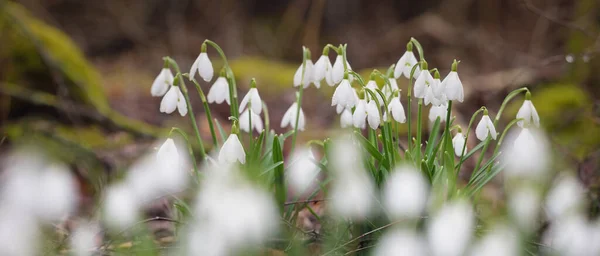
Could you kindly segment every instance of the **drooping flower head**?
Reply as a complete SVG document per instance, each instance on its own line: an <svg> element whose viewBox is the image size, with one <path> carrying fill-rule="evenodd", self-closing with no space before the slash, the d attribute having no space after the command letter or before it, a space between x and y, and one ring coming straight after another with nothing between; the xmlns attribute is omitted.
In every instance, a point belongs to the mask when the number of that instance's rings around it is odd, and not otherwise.
<svg viewBox="0 0 600 256"><path fill-rule="evenodd" d="M367 107L367 103L366 100L362 99L360 100L359 100L354 111L352 115L353 124L355 128L364 129L366 128Z"/></svg>
<svg viewBox="0 0 600 256"><path fill-rule="evenodd" d="M163 68L155 79L152 85L151 90L151 95L155 97L159 97L165 95L165 94L169 88L173 83L174 77L171 71L168 67L163 67Z"/></svg>
<svg viewBox="0 0 600 256"><path fill-rule="evenodd" d="M211 62L206 52L206 47L207 49L206 43L203 43L201 48L201 52L191 67L190 72L190 79L194 78L194 77L197 71L203 80L207 82L211 81L214 74L214 70Z"/></svg>
<svg viewBox="0 0 600 256"><path fill-rule="evenodd" d="M304 131L305 127L305 116L302 109L300 108L298 114L298 106L297 102L294 102L288 109L284 114L284 115L281 122L281 128L286 128L284 127L290 126L293 130L296 126L296 119L298 119L298 130L303 131Z"/></svg>
<svg viewBox="0 0 600 256"><path fill-rule="evenodd" d="M405 166L401 167L397 167L390 175L387 179L383 191L383 203L386 211L390 218L394 220L404 218L415 218L419 217L426 207L429 193L429 187L426 180L420 172L409 166Z"/></svg>
<svg viewBox="0 0 600 256"><path fill-rule="evenodd" d="M379 126L381 122L381 117L379 111L379 107L374 100L370 100L367 105L366 107L367 119L368 123L371 128L371 129L376 130Z"/></svg>
<svg viewBox="0 0 600 256"><path fill-rule="evenodd" d="M255 79L251 79L251 87L250 89L244 97L241 102L239 108L239 112L243 112L243 111L249 103L250 103L252 110L257 114L261 114L262 110L262 101L260 97L259 93L256 87L256 83Z"/></svg>
<svg viewBox="0 0 600 256"><path fill-rule="evenodd" d="M253 108L248 108L250 109L246 109L240 116L239 119L240 129L246 132L250 132L253 128L256 132L261 133L263 129L263 122L261 116L255 113L252 109ZM252 127L249 126L251 125Z"/></svg>
<svg viewBox="0 0 600 256"><path fill-rule="evenodd" d="M346 74L345 76L346 71L344 67L343 54L341 48L337 56L332 68L332 79L335 84L339 83L343 80L342 79L346 78ZM352 69L348 61L346 59L346 66L347 70L352 70ZM352 79L352 77L350 77L350 82ZM342 47L341 45L340 48Z"/></svg>
<svg viewBox="0 0 600 256"><path fill-rule="evenodd" d="M221 75L217 79L210 89L207 96L208 103L215 103L220 104L224 102L225 101L229 106L230 102L229 87L227 79L225 77L224 70L222 70Z"/></svg>
<svg viewBox="0 0 600 256"><path fill-rule="evenodd" d="M357 103L357 99L355 96L356 94L354 90L351 86L349 80L345 78L341 82L336 88L332 97L332 102L331 106L341 105L345 108L350 108L354 107Z"/></svg>
<svg viewBox="0 0 600 256"><path fill-rule="evenodd" d="M414 86L413 95L417 98L425 98L426 93L428 88L434 84L434 80L432 76L428 70L428 66L427 62L423 60L421 63L421 70L420 74L415 82Z"/></svg>
<svg viewBox="0 0 600 256"><path fill-rule="evenodd" d="M460 127L459 127L457 133L452 140L453 147L455 152L455 154L457 157L461 157L466 148L465 141L465 137L462 133L462 131Z"/></svg>
<svg viewBox="0 0 600 256"><path fill-rule="evenodd" d="M418 62L412 50L413 46L412 42L407 43L407 49L406 51L398 61L395 67L394 74L394 76L397 80L402 74L406 79L410 78L410 74L412 70L412 69ZM415 75L422 73L419 71L421 71L419 66L418 65L415 71Z"/></svg>
<svg viewBox="0 0 600 256"><path fill-rule="evenodd" d="M440 105L438 106L431 106L431 108L429 112L429 119L431 122L435 122L435 121L438 117L440 118L440 122L444 122L446 121L448 108L446 105Z"/></svg>
<svg viewBox="0 0 600 256"><path fill-rule="evenodd" d="M314 79L314 65L311 59L310 51L308 51L308 55L305 63L301 63L297 70L296 71L293 78L293 83L294 87L298 87L302 84L304 88L306 88L311 84L309 83L314 83L315 87L319 88L320 87L320 83Z"/></svg>
<svg viewBox="0 0 600 256"><path fill-rule="evenodd" d="M343 110L340 117L340 124L342 128L345 128L353 126L353 116L351 111L347 109L343 109Z"/></svg>
<svg viewBox="0 0 600 256"><path fill-rule="evenodd" d="M220 163L229 164L237 162L244 164L246 156L244 149L237 135L239 132L236 121L235 120L232 127L232 131L228 138L222 146L219 152L218 159Z"/></svg>
<svg viewBox="0 0 600 256"><path fill-rule="evenodd" d="M458 61L454 60L451 70L447 76L443 79L441 86L444 90L448 100L457 100L462 103L464 99L464 92L462 83L458 75L457 71Z"/></svg>
<svg viewBox="0 0 600 256"><path fill-rule="evenodd" d="M170 88L161 101L160 108L161 113L171 114L173 112L177 109L181 116L185 116L188 111L187 104L184 96L179 87L175 85ZM175 79L175 80L179 79L179 76Z"/></svg>
<svg viewBox="0 0 600 256"><path fill-rule="evenodd" d="M402 104L400 100L400 94L398 90L397 92L397 96L392 98L389 105L388 106L388 110L391 114L394 120L400 123L405 123L406 121L406 117L404 109Z"/></svg>
<svg viewBox="0 0 600 256"><path fill-rule="evenodd" d="M520 109L518 111L516 118L519 119L524 119L517 122L517 125L523 128L528 126L532 124L539 128L540 124L540 119L536 109L533 104L531 100L531 94L528 90L526 93L526 97L524 102Z"/></svg>
<svg viewBox="0 0 600 256"><path fill-rule="evenodd" d="M478 124L476 128L476 134L477 138L481 141L484 141L488 136L489 135L494 140L496 139L497 135L496 130L493 123L490 118L489 118L487 109L484 109L484 113L482 118Z"/></svg>
<svg viewBox="0 0 600 256"><path fill-rule="evenodd" d="M333 67L328 56L329 48L325 47L322 54L314 65L313 72L313 77L315 85L319 84L324 78L329 86L334 86L335 84L332 77L332 71Z"/></svg>

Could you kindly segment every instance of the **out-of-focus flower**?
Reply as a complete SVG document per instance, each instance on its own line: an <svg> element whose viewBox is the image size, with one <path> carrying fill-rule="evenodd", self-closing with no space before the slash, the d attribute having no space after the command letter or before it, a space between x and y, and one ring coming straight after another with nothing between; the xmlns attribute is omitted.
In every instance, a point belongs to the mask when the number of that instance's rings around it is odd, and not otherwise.
<svg viewBox="0 0 600 256"><path fill-rule="evenodd" d="M519 255L519 248L518 233L510 227L504 226L498 226L494 227L476 243L471 250L470 255L475 256L498 256L515 255Z"/></svg>
<svg viewBox="0 0 600 256"><path fill-rule="evenodd" d="M178 86L171 86L167 93L166 93L161 101L160 108L160 112L163 113L170 114L176 110L177 108L181 116L185 116L188 111L187 104L184 96Z"/></svg>
<svg viewBox="0 0 600 256"><path fill-rule="evenodd" d="M298 193L304 193L309 188L314 185L318 177L320 169L315 163L314 157L310 149L304 148L295 151L292 157L292 162L288 172L288 182L292 189Z"/></svg>
<svg viewBox="0 0 600 256"><path fill-rule="evenodd" d="M335 84L340 83L344 77L345 71L343 61L343 56L340 54L338 54L332 68L332 79ZM352 69L348 61L346 61L346 65L348 70L352 70Z"/></svg>
<svg viewBox="0 0 600 256"><path fill-rule="evenodd" d="M306 88L311 84L309 83L314 83L315 87L319 88L320 87L320 83L314 80L314 65L312 61L313 60L307 59L305 65L304 76L302 76L303 68L303 64L300 64L300 65L294 75L293 79L293 83L294 87L297 87L303 84L303 87Z"/></svg>
<svg viewBox="0 0 600 256"><path fill-rule="evenodd" d="M207 82L211 81L214 74L214 70L211 62L206 52L206 46L202 44L202 50L201 52L193 64L190 71L190 78L193 78L195 75L197 71L202 79Z"/></svg>
<svg viewBox="0 0 600 256"><path fill-rule="evenodd" d="M65 166L57 164L51 164L40 173L40 174L38 187L36 189L38 193L37 205L38 211L38 216L42 219L50 221L57 221L69 215L76 207L78 191L76 182L69 169ZM37 186L34 184L30 184L30 186Z"/></svg>
<svg viewBox="0 0 600 256"><path fill-rule="evenodd" d="M496 130L493 123L489 117L486 109L482 118L478 124L476 128L476 135L479 140L482 141L486 140L489 134L490 135L492 139L496 140L497 135Z"/></svg>
<svg viewBox="0 0 600 256"><path fill-rule="evenodd" d="M410 41L407 45L407 50L401 57L398 61L395 67L394 73L394 77L397 79L402 75L408 79L409 77L410 79L410 74L414 65L418 63L416 58L412 51L413 44ZM415 75L420 73L420 67L417 66L416 70L415 71Z"/></svg>
<svg viewBox="0 0 600 256"><path fill-rule="evenodd" d="M218 155L219 162L226 163L234 163L238 161L243 164L245 163L246 154L242 145L238 137L235 133L231 133L221 148L219 152L219 157Z"/></svg>
<svg viewBox="0 0 600 256"><path fill-rule="evenodd" d="M39 247L37 242L40 242L41 235L41 231L38 226L39 224L32 213L24 212L20 209L12 208L8 206L0 208L0 255L37 255Z"/></svg>
<svg viewBox="0 0 600 256"><path fill-rule="evenodd" d="M597 222L595 223L590 223L585 217L580 214L576 214L553 222L548 230L544 235L543 239L543 243L551 248L551 251L544 255L586 256L595 256L600 254L600 246L597 242L600 237L600 227Z"/></svg>
<svg viewBox="0 0 600 256"><path fill-rule="evenodd" d="M132 190L125 184L116 184L118 185L113 185L107 189L106 196L104 200L103 217L104 222L111 228L116 230L120 230L133 224L138 220L139 214L139 202Z"/></svg>
<svg viewBox="0 0 600 256"><path fill-rule="evenodd" d="M353 118L352 114L348 109L344 109L341 115L340 119L341 127L344 128L351 127L353 124Z"/></svg>
<svg viewBox="0 0 600 256"><path fill-rule="evenodd" d="M189 176L184 167L185 160L179 152L174 140L169 138L161 146L158 150L156 156L156 165L151 165L147 166L152 172L146 172L146 175L151 175L157 181L151 182L158 196L162 196L180 191L186 187Z"/></svg>
<svg viewBox="0 0 600 256"><path fill-rule="evenodd" d="M298 119L298 130L303 131L304 131L305 127L305 116L303 111L300 107L299 113L299 117L297 114L298 114L298 106L297 102L294 102L286 112L285 112L281 122L281 128L285 128L285 127L289 126L293 129L295 128L296 124L296 119Z"/></svg>
<svg viewBox="0 0 600 256"><path fill-rule="evenodd" d="M508 136L505 152L502 157L502 161L507 164L505 169L506 177L509 178L513 177L522 178L526 177L534 179L544 178L544 174L548 172L550 159L549 145L544 135L539 131L533 128L531 129L524 128L519 132L518 136L515 136L515 132L511 131Z"/></svg>
<svg viewBox="0 0 600 256"><path fill-rule="evenodd" d="M560 178L556 184L551 189L548 193L545 204L546 214L550 220L556 220L572 214L579 213L582 209L584 205L584 191L581 185L577 179L571 176L565 176Z"/></svg>
<svg viewBox="0 0 600 256"><path fill-rule="evenodd" d="M163 68L155 79L152 85L151 90L151 95L155 97L159 97L165 95L165 94L169 88L173 83L174 77L170 69L168 68Z"/></svg>
<svg viewBox="0 0 600 256"><path fill-rule="evenodd" d="M388 232L383 236L381 238L376 246L372 255L380 255L384 256L393 255L422 256L428 255L425 240L413 231L407 230L393 230Z"/></svg>
<svg viewBox="0 0 600 256"><path fill-rule="evenodd" d="M521 186L516 189L507 190L509 194L507 202L509 214L523 232L533 232L539 223L538 219L539 211L540 213L541 197L538 191L529 186Z"/></svg>
<svg viewBox="0 0 600 256"><path fill-rule="evenodd" d="M445 205L440 211L435 214L428 225L427 234L432 256L458 256L464 254L471 239L474 228L474 215L470 204L464 201L459 201Z"/></svg>
<svg viewBox="0 0 600 256"><path fill-rule="evenodd" d="M392 98L388 106L388 110L391 114L393 119L398 122L400 123L404 123L406 122L406 118L404 109L402 104L400 100L400 95L398 92L398 96Z"/></svg>
<svg viewBox="0 0 600 256"><path fill-rule="evenodd" d="M459 131L454 137L452 140L453 147L455 152L455 154L457 157L461 157L465 148L465 137L459 129Z"/></svg>
<svg viewBox="0 0 600 256"><path fill-rule="evenodd" d="M261 133L263 129L263 122L261 116L257 114L251 109L247 109L240 115L239 119L240 129L246 132L250 132L253 128L256 132ZM250 127L250 126L250 121L252 125L252 127Z"/></svg>
<svg viewBox="0 0 600 256"><path fill-rule="evenodd" d="M427 203L429 191L429 187L422 174L411 167L405 166L396 168L387 179L383 191L383 204L387 212L392 219L399 219L407 217L412 218L416 218L420 216L424 209Z"/></svg>
<svg viewBox="0 0 600 256"><path fill-rule="evenodd" d="M256 87L250 87L252 88L247 92L247 93L242 100L240 104L239 109L240 112L244 111L244 110L248 104L249 102L251 106L251 107L254 112L255 113L260 115L262 111L262 101L258 91ZM252 83L255 86L254 79Z"/></svg>
<svg viewBox="0 0 600 256"><path fill-rule="evenodd" d="M367 106L367 104L365 100L359 100L354 111L352 119L353 119L353 124L355 128L359 128L362 129L366 128Z"/></svg>
<svg viewBox="0 0 600 256"><path fill-rule="evenodd" d="M98 248L99 244L101 240L100 233L100 229L98 224L92 223L82 223L77 226L70 236L70 242L71 248L73 255L78 256L90 256L95 254Z"/></svg>
<svg viewBox="0 0 600 256"><path fill-rule="evenodd" d="M343 79L340 84L336 88L332 97L332 102L331 106L341 105L346 108L350 108L354 107L357 103L357 99L355 96L356 94L353 88L352 88L348 79Z"/></svg>
<svg viewBox="0 0 600 256"><path fill-rule="evenodd" d="M431 106L431 108L429 112L429 119L431 122L435 122L435 121L438 117L440 118L440 122L445 122L447 117L447 110L448 112L447 106L443 105L439 105L441 106Z"/></svg>
<svg viewBox="0 0 600 256"><path fill-rule="evenodd" d="M458 61L454 60L451 70L447 76L446 76L442 82L441 87L444 88L447 100L457 100L460 102L464 102L464 91L462 83L458 75L457 70Z"/></svg>
<svg viewBox="0 0 600 256"><path fill-rule="evenodd" d="M516 116L517 119L524 119L517 122L517 125L525 129L528 125L533 124L537 127L541 126L540 125L540 119L536 109L533 104L531 100L531 94L528 90L526 93L526 98L519 110Z"/></svg>
<svg viewBox="0 0 600 256"><path fill-rule="evenodd" d="M229 105L230 105L230 101L229 88L228 83L225 77L221 76L215 81L215 82L210 89L207 95L208 104L209 103L215 103L220 104L224 102L224 101Z"/></svg>
<svg viewBox="0 0 600 256"><path fill-rule="evenodd" d="M381 120L381 118L379 112L379 108L377 104L376 104L374 100L370 100L366 107L367 116L367 120L369 125L371 129L375 130L379 127Z"/></svg>

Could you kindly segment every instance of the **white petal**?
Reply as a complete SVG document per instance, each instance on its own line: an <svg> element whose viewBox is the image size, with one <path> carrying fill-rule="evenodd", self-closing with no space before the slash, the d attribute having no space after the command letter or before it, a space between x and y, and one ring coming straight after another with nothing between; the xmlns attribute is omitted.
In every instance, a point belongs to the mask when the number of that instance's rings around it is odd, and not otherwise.
<svg viewBox="0 0 600 256"><path fill-rule="evenodd" d="M457 157L460 157L463 153L465 142L465 138L463 134L461 133L457 133L453 139L452 142L455 153Z"/></svg>
<svg viewBox="0 0 600 256"><path fill-rule="evenodd" d="M167 91L168 90L170 85L172 85L174 79L170 69L166 68L163 68L159 74L155 79L152 85L151 90L151 95L157 97L163 96Z"/></svg>
<svg viewBox="0 0 600 256"><path fill-rule="evenodd" d="M366 104L364 100L360 100L357 104L357 105L353 114L353 123L354 127L364 129L365 127L365 120L367 116L366 108Z"/></svg>
<svg viewBox="0 0 600 256"><path fill-rule="evenodd" d="M428 71L424 70L423 70L415 82L414 87L414 96L417 98L424 98L426 93L427 87L432 83L433 79Z"/></svg>
<svg viewBox="0 0 600 256"><path fill-rule="evenodd" d="M243 147L240 142L236 134L230 134L228 138L223 145L220 151L218 156L219 162L226 163L233 163L238 160L241 164L245 163L245 153Z"/></svg>
<svg viewBox="0 0 600 256"><path fill-rule="evenodd" d="M209 103L215 103L220 104L224 102L222 101L227 101L228 105L229 103L229 90L227 80L223 77L219 77L211 87L207 96L207 99Z"/></svg>
<svg viewBox="0 0 600 256"><path fill-rule="evenodd" d="M372 100L368 103L367 108L367 112L368 122L371 129L375 130L379 127L381 119L380 116L379 112L379 108L375 102L375 101Z"/></svg>
<svg viewBox="0 0 600 256"><path fill-rule="evenodd" d="M302 64L301 64L296 71L293 78L293 84L295 88L301 84L302 74Z"/></svg>
<svg viewBox="0 0 600 256"><path fill-rule="evenodd" d="M531 108L531 112L534 125L539 128L540 126L540 118L535 107L531 101L530 102Z"/></svg>
<svg viewBox="0 0 600 256"><path fill-rule="evenodd" d="M400 58L396 64L394 71L394 78L398 79L403 73L405 68L405 65L407 57L408 52L405 52Z"/></svg>
<svg viewBox="0 0 600 256"><path fill-rule="evenodd" d="M190 78L194 78L196 73L198 69L199 55L197 59L196 57L196 59L193 63L190 69L189 75L190 73Z"/></svg>
<svg viewBox="0 0 600 256"><path fill-rule="evenodd" d="M251 102L252 106L251 106L253 111L257 114L260 114L262 111L262 101L259 94L258 90L256 88L252 88L254 89L254 91L252 95Z"/></svg>
<svg viewBox="0 0 600 256"><path fill-rule="evenodd" d="M344 75L343 58L341 55L338 55L333 65L332 72L332 79L334 83L338 83L342 80Z"/></svg>
<svg viewBox="0 0 600 256"><path fill-rule="evenodd" d="M492 139L496 140L497 136L497 134L496 130L492 121L488 118L488 128L491 135Z"/></svg>
<svg viewBox="0 0 600 256"><path fill-rule="evenodd" d="M329 63L329 59L327 55L321 55L320 57L314 65L313 72L313 77L315 81L320 81L324 79L326 75L328 67L327 64Z"/></svg>
<svg viewBox="0 0 600 256"><path fill-rule="evenodd" d="M299 113L300 115L298 119L298 130L303 131L304 131L305 127L305 117L304 113L302 109L300 109L300 113Z"/></svg>
<svg viewBox="0 0 600 256"><path fill-rule="evenodd" d="M391 102L389 106L388 107L388 111L390 111L392 116L395 121L402 123L406 122L406 118L405 114L404 109L400 101L399 97L395 97Z"/></svg>
<svg viewBox="0 0 600 256"><path fill-rule="evenodd" d="M295 116L297 103L295 101L288 109L284 114L281 123L281 128L284 128L291 124L292 120L296 121L295 120Z"/></svg>
<svg viewBox="0 0 600 256"><path fill-rule="evenodd" d="M180 92L178 87L173 85L165 95L161 101L160 108L160 112L169 114L173 112L177 107L178 101L178 97Z"/></svg>
<svg viewBox="0 0 600 256"><path fill-rule="evenodd" d="M341 127L344 128L349 127L353 125L353 118L352 114L349 109L344 109L341 115L340 119Z"/></svg>
<svg viewBox="0 0 600 256"><path fill-rule="evenodd" d="M458 100L459 102L463 102L464 98L464 94L462 82L461 82L457 72L453 71L451 71L442 82L442 87L446 89L445 90L446 96L448 100Z"/></svg>
<svg viewBox="0 0 600 256"><path fill-rule="evenodd" d="M186 115L188 111L188 107L184 96L177 86L178 96L177 109L181 116L185 116Z"/></svg>
<svg viewBox="0 0 600 256"><path fill-rule="evenodd" d="M418 64L418 62L413 52L412 51L410 52L406 52L407 57L406 57L404 65L403 73L406 78L410 78L410 75L413 67ZM421 72L420 68L418 65L415 70L414 77L412 78L418 78L418 77Z"/></svg>
<svg viewBox="0 0 600 256"><path fill-rule="evenodd" d="M203 80L207 82L211 81L214 74L214 70L211 62L208 56L205 52L201 52L198 58L198 63L197 65L198 71Z"/></svg>
<svg viewBox="0 0 600 256"><path fill-rule="evenodd" d="M327 83L329 86L333 86L336 84L333 78L333 69L332 65L328 60L327 62L326 71L325 75L325 79Z"/></svg>

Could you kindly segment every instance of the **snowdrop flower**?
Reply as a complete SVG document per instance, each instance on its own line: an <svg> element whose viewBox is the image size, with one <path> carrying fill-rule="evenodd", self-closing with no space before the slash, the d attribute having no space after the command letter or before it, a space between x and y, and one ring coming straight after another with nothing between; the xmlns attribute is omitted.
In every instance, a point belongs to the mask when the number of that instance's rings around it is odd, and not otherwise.
<svg viewBox="0 0 600 256"><path fill-rule="evenodd" d="M431 122L435 122L438 117L440 118L440 122L444 122L446 121L448 108L444 105L439 105L441 106L432 106L429 112L429 119Z"/></svg>
<svg viewBox="0 0 600 256"><path fill-rule="evenodd" d="M394 78L390 78L388 79L389 85L386 83L382 89L382 91L384 95L386 98L391 98L389 97L393 96L393 92L394 92L400 89L399 88L397 84L397 82Z"/></svg>
<svg viewBox="0 0 600 256"><path fill-rule="evenodd" d="M367 107L367 105L366 100L359 100L358 104L357 104L352 117L354 127L362 129L366 128Z"/></svg>
<svg viewBox="0 0 600 256"><path fill-rule="evenodd" d="M489 134L493 140L495 140L497 136L497 134L493 123L490 118L489 118L487 109L484 109L484 113L482 118L478 124L476 128L476 135L479 140L482 141L486 140L486 138L487 138Z"/></svg>
<svg viewBox="0 0 600 256"><path fill-rule="evenodd" d="M353 124L353 116L349 109L344 109L341 115L340 119L341 127L344 128L351 127Z"/></svg>
<svg viewBox="0 0 600 256"><path fill-rule="evenodd" d="M57 221L71 213L76 207L78 191L75 179L66 166L56 164L52 164L39 173L39 183L37 188L38 192L38 201L37 205L39 218L49 221Z"/></svg>
<svg viewBox="0 0 600 256"><path fill-rule="evenodd" d="M570 214L577 213L583 208L585 199L584 189L580 183L575 177L569 176L565 176L560 178L556 184L552 187L547 196L546 203L546 213L550 220L556 220Z"/></svg>
<svg viewBox="0 0 600 256"><path fill-rule="evenodd" d="M313 60L307 59L305 65L306 68L304 72L304 77L302 77L303 65L301 63L294 75L293 82L294 87L297 87L303 84L303 87L306 88L310 85L310 83L314 82L315 86L315 87L319 88L321 84L315 81L314 80L314 65L312 61Z"/></svg>
<svg viewBox="0 0 600 256"><path fill-rule="evenodd" d="M440 75L439 71L436 70L434 73L434 83L432 86L431 85L433 94L438 100L443 101L441 100L446 101L445 89L444 86L440 80Z"/></svg>
<svg viewBox="0 0 600 256"><path fill-rule="evenodd" d="M252 104L251 105L252 110L257 114L261 114L262 110L262 101L260 97L259 93L256 87L256 83L254 79L252 79L251 83L251 87L240 103L239 110L241 112L245 109L248 103Z"/></svg>
<svg viewBox="0 0 600 256"><path fill-rule="evenodd" d="M392 219L399 219L407 217L412 218L416 218L420 216L426 205L429 192L428 184L421 173L410 166L396 168L393 173L389 176L384 186L383 193L383 204L387 212Z"/></svg>
<svg viewBox="0 0 600 256"><path fill-rule="evenodd" d="M285 112L281 122L281 128L285 128L285 127L289 126L293 129L295 128L296 124L296 119L298 119L298 130L303 131L304 131L305 127L305 116L302 109L300 108L299 112L299 116L297 115L298 113L298 106L297 102L294 102L286 112Z"/></svg>
<svg viewBox="0 0 600 256"><path fill-rule="evenodd" d="M189 175L188 174L184 167L185 161L184 157L178 152L186 152L182 149L178 149L173 139L169 138L161 145L156 154L155 163L150 162L149 170L152 170L151 176L153 176L156 181L152 182L152 185L158 194L158 196L161 196L177 192L186 187Z"/></svg>
<svg viewBox="0 0 600 256"><path fill-rule="evenodd" d="M590 223L582 214L577 214L552 223L548 231L544 234L543 243L551 247L552 251L548 251L543 255L555 255L578 256L594 256L600 254L600 247L597 242L600 237L600 230L597 223Z"/></svg>
<svg viewBox="0 0 600 256"><path fill-rule="evenodd" d="M411 42L410 41L407 45L407 50L401 57L398 61L395 67L394 73L394 77L397 79L402 75L408 79L409 77L410 79L410 74L414 65L418 63L416 58L412 51L413 46ZM420 69L418 65L415 71L415 75L420 74Z"/></svg>
<svg viewBox="0 0 600 256"><path fill-rule="evenodd" d="M444 88L446 96L448 100L457 100L462 103L464 99L464 92L462 83L458 75L457 70L458 61L454 60L451 70L447 76L444 79L441 85L442 88Z"/></svg>
<svg viewBox="0 0 600 256"><path fill-rule="evenodd" d="M379 107L374 100L370 100L366 107L367 117L367 119L368 123L371 128L371 129L376 130L379 126L381 122L381 118L379 112Z"/></svg>
<svg viewBox="0 0 600 256"><path fill-rule="evenodd" d="M535 129L531 129L523 128L515 138L515 130L510 132L507 141L510 141L506 145L505 153L502 157L503 162L507 164L505 169L507 178L514 177L520 177L518 178L528 177L534 179L544 178L547 175L543 175L549 170L550 158L549 145L547 140L541 132ZM531 160L535 158L535 162Z"/></svg>
<svg viewBox="0 0 600 256"><path fill-rule="evenodd" d="M151 95L155 97L159 97L165 95L165 94L169 88L173 83L174 77L171 71L168 67L166 67L161 70L159 74L155 79L152 85L151 90Z"/></svg>
<svg viewBox="0 0 600 256"><path fill-rule="evenodd" d="M400 100L400 93L398 93L398 96L392 98L388 106L388 110L391 114L393 119L398 122L400 123L404 123L406 122L406 118L404 109L402 104Z"/></svg>
<svg viewBox="0 0 600 256"><path fill-rule="evenodd" d="M247 109L240 115L239 119L240 129L246 132L250 133L252 129L259 133L263 130L263 122L261 116L257 114L251 109ZM251 123L252 127L249 127Z"/></svg>
<svg viewBox="0 0 600 256"><path fill-rule="evenodd" d="M103 220L107 223L109 227L118 230L132 225L138 220L139 214L138 212L139 202L131 189L128 188L127 184L118 184L112 186L107 190L103 210Z"/></svg>
<svg viewBox="0 0 600 256"><path fill-rule="evenodd" d="M334 93L332 97L332 102L331 106L341 105L346 108L350 108L354 107L357 103L356 93L353 88L352 88L348 79L343 79L336 89L335 89Z"/></svg>
<svg viewBox="0 0 600 256"><path fill-rule="evenodd" d="M531 94L528 90L526 93L526 98L521 107L518 111L516 118L519 119L524 119L517 122L517 125L523 128L533 123L536 127L540 127L540 119L536 109L531 101Z"/></svg>
<svg viewBox="0 0 600 256"><path fill-rule="evenodd" d="M225 101L229 106L230 104L229 86L225 77L223 76L219 76L208 92L207 97L208 103L215 103L220 104L224 102Z"/></svg>
<svg viewBox="0 0 600 256"><path fill-rule="evenodd" d="M475 256L496 256L515 255L519 255L519 248L518 233L510 227L503 226L499 226L494 228L475 244L471 251L470 255Z"/></svg>
<svg viewBox="0 0 600 256"><path fill-rule="evenodd" d="M82 223L77 226L70 236L70 242L73 255L80 256L90 256L95 254L95 252L98 248L101 238L99 237L100 231L98 224L90 223Z"/></svg>
<svg viewBox="0 0 600 256"><path fill-rule="evenodd" d="M514 220L518 227L523 231L528 233L533 231L537 228L539 211L541 202L541 198L538 192L530 186L521 186L514 190L506 190L510 192L507 201L509 214Z"/></svg>
<svg viewBox="0 0 600 256"><path fill-rule="evenodd" d="M380 106L384 106L384 101L382 97L380 96L378 92L377 93L378 88L377 84L374 79L375 78L373 74L371 78L368 82L365 87L365 89L367 89L374 93ZM370 96L371 95L366 92L364 93L367 95L369 95L369 97L367 98L370 98Z"/></svg>
<svg viewBox="0 0 600 256"><path fill-rule="evenodd" d="M38 255L40 252L37 242L41 236L41 231L38 226L39 224L34 217L33 214L28 214L28 212L22 212L22 210L3 205L4 207L0 209L0 255Z"/></svg>
<svg viewBox="0 0 600 256"><path fill-rule="evenodd" d="M382 255L386 256L391 255L397 255L424 256L428 255L425 241L418 235L414 231L406 230L393 230L386 233L378 242L374 251L373 255Z"/></svg>
<svg viewBox="0 0 600 256"><path fill-rule="evenodd" d="M207 47L205 43L202 44L201 52L193 64L190 71L190 79L194 78L194 77L197 71L201 77L205 81L207 82L211 81L214 74L214 70L211 62L206 52L206 47Z"/></svg>
<svg viewBox="0 0 600 256"><path fill-rule="evenodd" d="M238 161L243 164L245 163L246 154L242 145L236 133L232 132L221 148L219 152L218 158L220 163L234 163ZM236 130L235 123L232 131Z"/></svg>
<svg viewBox="0 0 600 256"><path fill-rule="evenodd" d="M333 68L328 55L328 49L330 48L326 48L324 51L323 55L315 62L313 70L313 77L315 85L320 84L320 82L324 79L325 79L327 84L330 86L336 85L335 84L331 76L332 76L332 70Z"/></svg>
<svg viewBox="0 0 600 256"><path fill-rule="evenodd" d="M420 74L415 82L414 86L414 90L413 93L416 98L425 98L426 93L428 88L434 84L434 80L427 68L427 62L423 61L421 65L422 70L421 70Z"/></svg>
<svg viewBox="0 0 600 256"><path fill-rule="evenodd" d="M288 170L288 182L291 188L297 193L303 193L307 191L310 187L314 185L317 180L320 169L315 163L315 159L312 152L309 148L305 148L295 151L292 157L292 162L291 166Z"/></svg>
<svg viewBox="0 0 600 256"><path fill-rule="evenodd" d="M461 130L459 126L458 131L458 133L456 134L452 140L453 147L455 152L455 154L457 157L461 157L463 154L463 150L464 152L466 147L465 144L465 136L463 135Z"/></svg>
<svg viewBox="0 0 600 256"><path fill-rule="evenodd" d="M343 57L341 52L338 52L338 56L337 56L332 68L332 79L335 84L340 83L345 76L345 71L343 61ZM346 65L348 70L352 70L352 69L348 61L346 61ZM352 80L352 77L349 79Z"/></svg>
<svg viewBox="0 0 600 256"><path fill-rule="evenodd" d="M428 86L430 87L427 87L424 99L425 106L426 105L432 104L434 106L438 106L443 105L443 102L439 99L437 98L433 92L433 86ZM437 83L435 80L434 81L434 83Z"/></svg>
<svg viewBox="0 0 600 256"><path fill-rule="evenodd" d="M160 112L162 113L171 114L176 108L181 116L185 116L188 111L187 104L185 98L180 89L179 86L172 86L164 96L161 102L160 107Z"/></svg>
<svg viewBox="0 0 600 256"><path fill-rule="evenodd" d="M431 251L433 256L456 256L463 255L471 239L474 228L474 215L470 204L463 201L446 204L441 210L434 215L429 224L427 233ZM447 239L451 237L453 239Z"/></svg>

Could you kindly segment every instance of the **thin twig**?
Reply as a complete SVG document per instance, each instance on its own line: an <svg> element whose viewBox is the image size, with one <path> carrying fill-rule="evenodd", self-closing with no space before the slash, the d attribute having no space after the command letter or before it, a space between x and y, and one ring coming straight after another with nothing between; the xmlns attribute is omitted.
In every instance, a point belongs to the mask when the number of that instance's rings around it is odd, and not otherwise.
<svg viewBox="0 0 600 256"><path fill-rule="evenodd" d="M326 201L329 199L313 199L311 200L294 201L286 202L284 204L285 206L299 204L308 203L312 203Z"/></svg>

